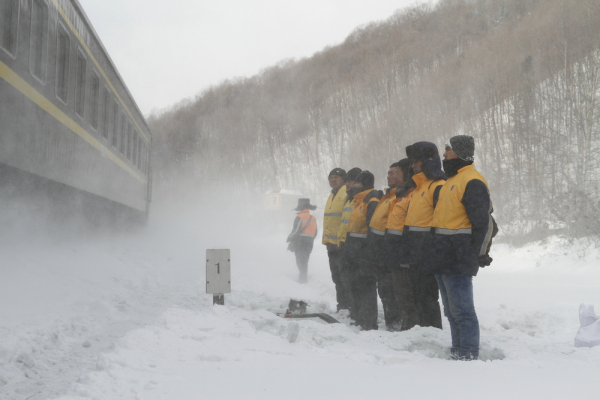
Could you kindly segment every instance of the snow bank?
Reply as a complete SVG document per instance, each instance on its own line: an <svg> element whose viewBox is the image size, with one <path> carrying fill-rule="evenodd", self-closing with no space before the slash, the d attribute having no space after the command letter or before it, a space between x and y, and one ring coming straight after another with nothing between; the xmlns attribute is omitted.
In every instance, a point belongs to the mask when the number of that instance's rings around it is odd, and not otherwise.
<svg viewBox="0 0 600 400"><path fill-rule="evenodd" d="M380 312L380 331L359 332L344 314L335 314L335 295L323 246L316 244L309 266L309 284L299 285L293 255L285 250L285 237L238 231L233 235L231 227L238 223L237 216L216 220L201 214L180 219L154 220L147 231L129 236L98 237L90 241L7 243L1 245L3 279L0 283L0 398L116 399L271 398L411 398L480 399L533 398L556 399L593 397L594 388L581 382L595 382L600 365L600 348L575 348L572 341L579 326L578 311L579 303L600 304L600 252L587 242L567 243L560 237L516 249L501 244L493 249L494 263L474 278L475 300L482 330L481 361L457 362L449 360L450 334L446 320L443 330L417 327L405 333L385 332ZM233 293L225 297L226 306L213 306L211 296L204 294L204 251L208 248L232 248ZM291 297L309 302L309 312L329 312L342 323L329 325L320 320L290 320L277 317L274 313L284 311Z"/></svg>

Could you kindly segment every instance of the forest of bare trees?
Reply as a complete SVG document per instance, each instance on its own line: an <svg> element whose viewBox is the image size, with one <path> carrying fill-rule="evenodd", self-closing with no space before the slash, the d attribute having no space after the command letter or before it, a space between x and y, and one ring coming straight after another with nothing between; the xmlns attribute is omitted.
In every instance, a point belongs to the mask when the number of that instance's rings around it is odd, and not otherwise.
<svg viewBox="0 0 600 400"><path fill-rule="evenodd" d="M321 203L327 196L327 174L334 166L367 168L381 178L378 183L382 189L388 165L404 157L404 147L418 140L434 141L441 148L451 135L466 134L476 137L476 164L490 184L495 213L503 234L515 236L565 233L574 237L600 233L600 4L599 0L440 0L435 6L419 5L399 11L386 21L357 28L342 44L328 48L307 59L283 61L253 77L227 81L149 118L154 137L153 167L156 190L166 190L182 176L200 186L207 179L223 180L234 176L241 190L256 192L278 189L297 189Z"/></svg>

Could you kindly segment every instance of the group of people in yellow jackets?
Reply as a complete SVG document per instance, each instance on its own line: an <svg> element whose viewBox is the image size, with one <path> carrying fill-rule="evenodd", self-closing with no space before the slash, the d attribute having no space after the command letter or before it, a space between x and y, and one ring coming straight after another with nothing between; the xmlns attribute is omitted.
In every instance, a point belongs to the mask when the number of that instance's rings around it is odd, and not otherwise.
<svg viewBox="0 0 600 400"><path fill-rule="evenodd" d="M381 299L386 327L390 331L404 331L418 325L442 328L439 300L441 294L444 315L448 318L452 337L451 355L454 359L473 360L479 357L479 325L474 305L472 279L481 267L489 266L492 260L489 255L492 239L498 230L492 215L492 204L486 179L473 167L475 145L473 137L465 135L453 136L446 144L442 162L435 144L428 142L418 142L406 147L406 157L390 166L387 177L388 188L383 192L374 189L375 176L370 172L354 168L347 172L340 168L333 169L328 176L332 190L324 209L323 242L327 249L332 278L335 285L338 309L348 309L353 322L364 330L378 329L378 311L377 292Z"/></svg>

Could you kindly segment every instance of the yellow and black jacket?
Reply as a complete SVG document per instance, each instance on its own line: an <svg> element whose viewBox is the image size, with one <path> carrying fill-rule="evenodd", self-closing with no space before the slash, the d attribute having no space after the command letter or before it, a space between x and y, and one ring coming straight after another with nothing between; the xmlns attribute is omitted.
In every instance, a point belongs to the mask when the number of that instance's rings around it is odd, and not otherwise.
<svg viewBox="0 0 600 400"><path fill-rule="evenodd" d="M475 276L479 268L478 257L488 254L493 236L498 231L492 216L493 208L486 179L470 164L459 169L457 174L450 177L443 186L440 192L432 223L434 230L433 250L425 268L425 272L440 274L463 274Z"/></svg>
<svg viewBox="0 0 600 400"><path fill-rule="evenodd" d="M349 223L348 232L344 246L344 257L348 260L359 260L363 261L367 259L368 255L364 253L369 225L378 203L383 194L379 190L368 189L355 195L353 200L355 201Z"/></svg>
<svg viewBox="0 0 600 400"><path fill-rule="evenodd" d="M323 237L322 244L326 245L326 244L331 243L337 245L338 243L338 232L341 222L343 209L347 199L346 186L344 185L336 192L332 191L327 201L324 212L323 233Z"/></svg>
<svg viewBox="0 0 600 400"><path fill-rule="evenodd" d="M445 181L441 179L435 181L426 177L424 173L422 172L413 176L413 180L416 186L410 195L410 200L403 230L400 256L403 262L412 265L417 265L421 266L425 259L427 254L432 251L432 227L435 204L440 190Z"/></svg>

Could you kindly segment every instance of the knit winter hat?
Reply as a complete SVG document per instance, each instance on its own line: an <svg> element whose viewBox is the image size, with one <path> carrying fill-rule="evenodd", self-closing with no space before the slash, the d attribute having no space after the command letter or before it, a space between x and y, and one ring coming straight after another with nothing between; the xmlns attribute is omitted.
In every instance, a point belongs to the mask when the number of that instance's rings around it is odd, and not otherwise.
<svg viewBox="0 0 600 400"><path fill-rule="evenodd" d="M362 184L365 190L374 188L374 183L375 179L373 174L367 170L363 170L365 171L360 172L356 178L354 182Z"/></svg>
<svg viewBox="0 0 600 400"><path fill-rule="evenodd" d="M474 150L475 148L474 139L472 136L464 135L458 135L451 138L445 145L449 147L458 155L458 157L465 161L474 161Z"/></svg>
<svg viewBox="0 0 600 400"><path fill-rule="evenodd" d="M358 174L362 172L362 171L360 168L356 167L351 169L347 172L345 180L348 181L355 181Z"/></svg>
<svg viewBox="0 0 600 400"><path fill-rule="evenodd" d="M346 178L346 171L340 168L335 168L329 173L329 177L332 177L330 176L334 175L338 176L345 180Z"/></svg>

